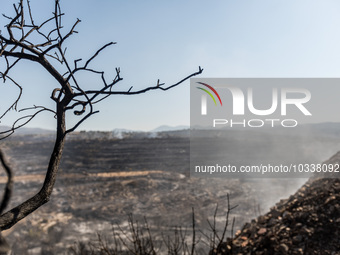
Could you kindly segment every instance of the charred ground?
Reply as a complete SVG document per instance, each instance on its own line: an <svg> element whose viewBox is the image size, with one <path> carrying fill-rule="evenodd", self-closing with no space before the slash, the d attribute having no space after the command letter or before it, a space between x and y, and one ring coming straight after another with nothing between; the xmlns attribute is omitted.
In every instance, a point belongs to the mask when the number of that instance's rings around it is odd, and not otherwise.
<svg viewBox="0 0 340 255"><path fill-rule="evenodd" d="M242 229L243 224L265 212L281 198L287 197L298 189L304 181L300 179L272 179L268 180L252 179L248 180L230 179L189 178L189 155L190 141L186 133L164 133L153 138L137 135L126 136L122 139L116 139L111 133L91 132L73 134L67 141L56 187L50 202L12 229L5 233L16 254L57 254L65 251L76 242L87 242L96 239L97 232L107 236L112 235L112 227L119 225L125 231L128 227L128 215L133 214L135 219L142 223L145 216L156 238L171 234L175 226L191 229L193 207L195 212L196 227L204 231L209 228L207 222L213 216L217 203L219 207L216 219L218 228L223 229L227 208L227 195L230 195L231 205L238 205L229 218L236 218L234 230ZM6 151L17 177L12 205L37 192L41 185L51 149L53 145L53 137L50 133L43 135L34 135L16 136L6 141ZM209 246L202 244L204 250L208 252Z"/></svg>

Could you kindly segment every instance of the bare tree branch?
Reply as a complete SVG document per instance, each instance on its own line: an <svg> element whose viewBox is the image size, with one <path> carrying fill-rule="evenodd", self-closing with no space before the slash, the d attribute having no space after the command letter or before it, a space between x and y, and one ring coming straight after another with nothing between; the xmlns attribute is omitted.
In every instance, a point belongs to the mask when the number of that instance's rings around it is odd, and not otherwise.
<svg viewBox="0 0 340 255"><path fill-rule="evenodd" d="M1 116L0 114L0 120L12 109L13 109L17 110L17 106L20 99L22 95L22 90L23 90L21 86L10 77L6 75L6 76L4 75L1 71L0 74L0 79L1 77L4 81L5 83L7 77L13 84L19 88L19 93L17 97L14 101L12 105L8 108L7 109Z"/></svg>
<svg viewBox="0 0 340 255"><path fill-rule="evenodd" d="M145 88L141 90L135 91L131 91L132 87L127 91L105 91L109 88L111 87L116 83L114 83L102 88L101 90L90 90L86 91L86 94L91 95L89 94L94 94L95 96L100 95L133 95L145 93L152 90L161 90L165 91L173 88L181 84L185 81L193 77L202 73L203 69L199 66L199 70L176 83L167 87L162 87L158 85ZM75 92L74 97L79 96L82 94L76 93Z"/></svg>
<svg viewBox="0 0 340 255"><path fill-rule="evenodd" d="M5 135L1 137L0 136L0 140L3 140L11 135L15 132L15 130L19 129L25 126L30 122L39 114L45 111L49 111L55 113L54 111L45 107L40 107L34 106L34 107L22 109L19 111L22 111L30 109L39 109L39 108L41 109L35 112L35 113L30 115L26 115L17 119L12 125L12 127L8 130L7 130L0 132L0 135ZM23 123L19 124L18 123L23 120L25 120Z"/></svg>
<svg viewBox="0 0 340 255"><path fill-rule="evenodd" d="M50 17L41 22L34 20L34 11L31 7L29 0L19 0L18 4L13 5L15 13L14 17L3 15L8 21L5 32L0 34L0 60L5 61L3 70L0 70L0 79L19 88L19 92L15 100L0 117L0 121L10 113L12 109L22 113L30 110L35 112L17 118L9 129L0 133L6 137L14 133L14 131L28 124L38 115L43 112L51 112L57 120L56 129L56 138L41 190L31 198L6 212L0 215L0 231L10 228L49 200L56 180L60 162L62 156L66 135L75 130L90 117L98 112L94 106L113 95L133 95L142 94L154 90L160 90L165 91L175 87L194 76L201 74L203 70L200 66L198 71L189 75L178 82L168 86L158 80L156 84L134 92L131 88L125 91L118 91L115 86L122 81L119 68L115 69L116 73L111 79L107 81L104 71L91 67L92 62L105 50L116 42L109 42L97 50L92 56L82 63L82 59L73 60L68 58L65 44L70 37L76 33L76 26L81 22L78 18L69 29L63 27L62 20L64 13L62 13L59 0L54 0L54 11ZM57 86L51 87L51 99L55 105L55 109L50 109L44 106L29 106L18 111L18 104L24 92L28 85L20 85L10 77L13 69L18 68L18 63L22 60L29 63L36 62L42 70L46 70L57 82ZM78 77L85 73L98 77L99 85L92 89L86 90ZM66 123L67 117L71 114L77 118L73 126L67 127ZM2 165L6 165L4 160Z"/></svg>

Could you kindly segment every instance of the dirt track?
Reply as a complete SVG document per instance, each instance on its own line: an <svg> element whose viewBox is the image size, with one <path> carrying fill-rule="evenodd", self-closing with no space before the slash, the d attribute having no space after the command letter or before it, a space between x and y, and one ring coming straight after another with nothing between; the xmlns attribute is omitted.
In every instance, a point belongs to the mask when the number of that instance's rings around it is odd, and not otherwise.
<svg viewBox="0 0 340 255"><path fill-rule="evenodd" d="M141 171L129 172L125 171L121 172L102 172L98 173L82 174L74 174L76 173L69 174L65 173L60 175L58 178L63 179L69 179L71 178L79 180L82 178L87 177L113 178L126 177L130 177L149 176L153 174L160 174L165 173L164 171L156 170L150 170L148 171ZM24 183L29 182L41 182L45 179L45 175L39 174L33 174L31 175L26 175L14 176L14 182L20 182ZM2 177L0 177L0 184L2 184L6 183L7 179L8 178Z"/></svg>

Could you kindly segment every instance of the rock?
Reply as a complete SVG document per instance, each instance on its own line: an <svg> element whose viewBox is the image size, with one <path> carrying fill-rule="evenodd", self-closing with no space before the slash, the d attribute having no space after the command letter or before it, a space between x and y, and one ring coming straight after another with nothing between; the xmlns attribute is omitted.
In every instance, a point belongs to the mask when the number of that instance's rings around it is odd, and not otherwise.
<svg viewBox="0 0 340 255"><path fill-rule="evenodd" d="M279 253L283 255L288 254L289 248L286 244L280 244L279 249Z"/></svg>
<svg viewBox="0 0 340 255"><path fill-rule="evenodd" d="M268 224L266 224L270 227L278 223L279 221L279 220L272 218L270 218Z"/></svg>
<svg viewBox="0 0 340 255"><path fill-rule="evenodd" d="M301 248L297 248L299 249L295 249L293 254L298 255L303 255L304 253L303 249Z"/></svg>
<svg viewBox="0 0 340 255"><path fill-rule="evenodd" d="M267 231L267 229L265 228L261 228L257 233L260 235L262 235L266 233Z"/></svg>
<svg viewBox="0 0 340 255"><path fill-rule="evenodd" d="M273 218L279 218L277 217L281 216L281 212L275 209L273 209L273 211L272 209L270 213Z"/></svg>

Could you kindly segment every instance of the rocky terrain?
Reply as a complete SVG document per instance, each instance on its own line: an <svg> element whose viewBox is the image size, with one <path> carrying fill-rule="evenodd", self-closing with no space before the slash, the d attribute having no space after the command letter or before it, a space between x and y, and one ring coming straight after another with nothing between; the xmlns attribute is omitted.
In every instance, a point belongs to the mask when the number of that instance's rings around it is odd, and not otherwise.
<svg viewBox="0 0 340 255"><path fill-rule="evenodd" d="M312 178L305 184L293 195L288 198L281 201L271 208L269 212L246 224L238 231L233 239L230 239L211 252L211 254L255 254L259 255L270 254L323 254L327 255L340 254L340 181L334 173L332 178L324 178L316 177ZM329 160L324 163L328 164L333 164L340 163L340 151Z"/></svg>

